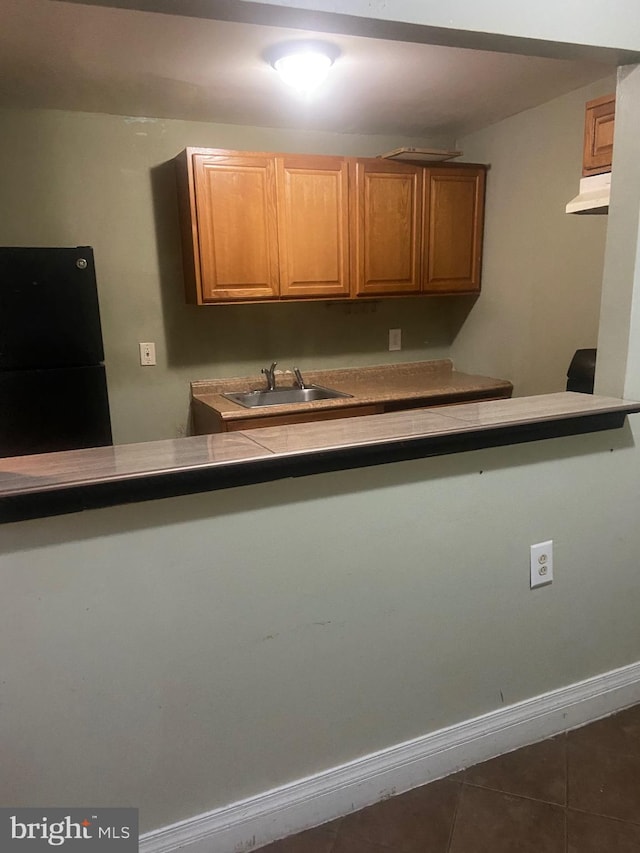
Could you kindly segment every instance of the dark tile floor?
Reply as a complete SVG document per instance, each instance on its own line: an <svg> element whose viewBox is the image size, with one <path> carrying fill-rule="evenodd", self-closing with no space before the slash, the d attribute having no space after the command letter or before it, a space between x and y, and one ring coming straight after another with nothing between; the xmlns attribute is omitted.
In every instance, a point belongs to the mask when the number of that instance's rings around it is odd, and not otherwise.
<svg viewBox="0 0 640 853"><path fill-rule="evenodd" d="M606 719L475 766L454 775L384 801L333 822L261 848L260 853L414 853L640 853L640 704Z"/></svg>

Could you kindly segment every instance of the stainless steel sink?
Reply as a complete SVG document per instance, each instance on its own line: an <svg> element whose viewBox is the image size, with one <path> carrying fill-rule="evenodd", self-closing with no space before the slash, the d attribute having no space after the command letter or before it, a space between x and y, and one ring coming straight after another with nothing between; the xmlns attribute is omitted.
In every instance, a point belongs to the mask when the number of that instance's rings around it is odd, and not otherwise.
<svg viewBox="0 0 640 853"><path fill-rule="evenodd" d="M258 390L243 392L232 392L221 394L226 398L242 406L249 408L306 403L322 400L353 397L352 395L315 385L309 385L304 388L290 387L278 388L271 390Z"/></svg>

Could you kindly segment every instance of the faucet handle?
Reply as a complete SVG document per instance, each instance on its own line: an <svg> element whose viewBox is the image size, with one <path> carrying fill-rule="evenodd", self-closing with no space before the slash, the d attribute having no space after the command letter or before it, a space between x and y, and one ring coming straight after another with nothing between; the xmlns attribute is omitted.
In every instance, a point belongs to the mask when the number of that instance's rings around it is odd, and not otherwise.
<svg viewBox="0 0 640 853"><path fill-rule="evenodd" d="M267 383L267 390L275 390L275 369L278 362L273 362L270 368L262 368L261 373L265 375Z"/></svg>
<svg viewBox="0 0 640 853"><path fill-rule="evenodd" d="M305 383L301 373L298 367L293 367L293 371L295 378L297 386L301 389L305 389L307 387Z"/></svg>

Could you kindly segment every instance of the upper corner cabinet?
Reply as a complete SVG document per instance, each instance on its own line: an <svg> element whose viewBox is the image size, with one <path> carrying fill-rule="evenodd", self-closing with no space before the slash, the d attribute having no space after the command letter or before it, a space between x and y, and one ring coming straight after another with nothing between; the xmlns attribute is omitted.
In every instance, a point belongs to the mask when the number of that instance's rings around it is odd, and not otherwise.
<svg viewBox="0 0 640 853"><path fill-rule="evenodd" d="M583 155L583 178L611 171L615 115L615 93L586 102L585 113L584 144Z"/></svg>
<svg viewBox="0 0 640 853"><path fill-rule="evenodd" d="M439 294L453 294L476 293L480 291L486 173L486 167L473 165L469 167L431 167L425 170L423 214L425 220L423 226L424 233L422 267L423 271L422 289L424 293Z"/></svg>
<svg viewBox="0 0 640 853"><path fill-rule="evenodd" d="M279 288L277 246L276 175L274 158L264 155L221 150L187 148L176 159L187 302L200 305L219 302L278 298Z"/></svg>

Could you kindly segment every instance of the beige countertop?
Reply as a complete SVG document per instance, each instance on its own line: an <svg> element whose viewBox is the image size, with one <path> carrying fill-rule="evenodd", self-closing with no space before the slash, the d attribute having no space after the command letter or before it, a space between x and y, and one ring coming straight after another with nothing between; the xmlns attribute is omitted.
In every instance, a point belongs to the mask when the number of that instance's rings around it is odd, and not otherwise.
<svg viewBox="0 0 640 853"><path fill-rule="evenodd" d="M281 426L171 440L0 459L0 523L106 506L243 485L294 476L402 460L621 427L628 412L640 412L640 403L572 392L564 392L530 397L487 401L338 420Z"/></svg>
<svg viewBox="0 0 640 853"><path fill-rule="evenodd" d="M252 390L266 387L262 376L211 380L199 380L191 383L192 398L215 411L223 421L281 415L312 411L346 408L376 404L415 403L425 401L434 405L468 399L510 397L513 387L510 381L456 371L450 359L433 361L303 372L305 383L324 386L352 396L308 403L246 408L225 398L223 393ZM293 386L294 377L292 371L277 375L277 387Z"/></svg>

